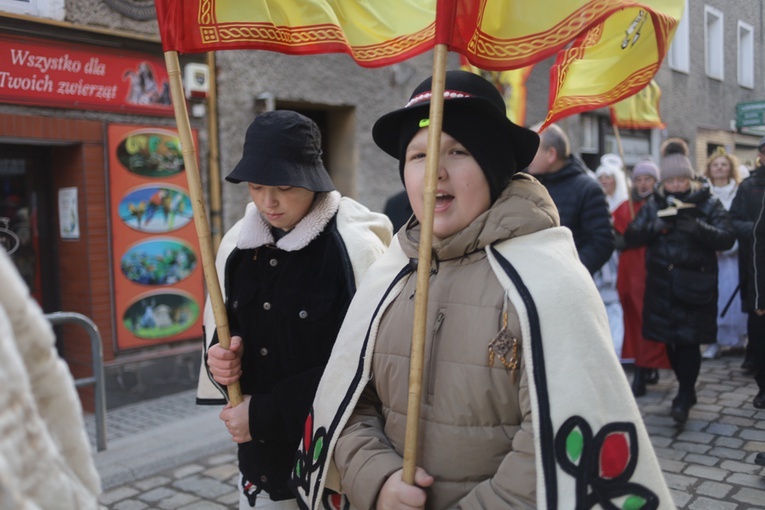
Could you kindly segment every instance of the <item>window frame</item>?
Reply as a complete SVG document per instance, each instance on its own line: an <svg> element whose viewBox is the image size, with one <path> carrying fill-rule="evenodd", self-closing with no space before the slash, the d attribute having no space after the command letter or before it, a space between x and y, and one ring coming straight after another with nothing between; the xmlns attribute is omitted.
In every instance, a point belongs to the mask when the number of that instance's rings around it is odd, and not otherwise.
<svg viewBox="0 0 765 510"><path fill-rule="evenodd" d="M739 85L746 88L753 89L755 81L754 72L754 30L753 26L738 19L737 28L737 79Z"/></svg>
<svg viewBox="0 0 765 510"><path fill-rule="evenodd" d="M705 72L708 77L716 80L723 81L725 73L724 68L724 13L721 11L709 5L705 5L704 14L704 42Z"/></svg>

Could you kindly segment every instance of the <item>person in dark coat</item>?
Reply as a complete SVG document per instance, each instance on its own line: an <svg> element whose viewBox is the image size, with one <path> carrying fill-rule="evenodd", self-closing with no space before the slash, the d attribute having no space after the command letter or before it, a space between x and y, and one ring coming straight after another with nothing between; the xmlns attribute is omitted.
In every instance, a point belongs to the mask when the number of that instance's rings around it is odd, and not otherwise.
<svg viewBox="0 0 765 510"><path fill-rule="evenodd" d="M759 389L758 393L753 400L753 406L758 409L765 409L765 202L762 197L765 185L765 137L760 141L759 150L758 165L747 180L742 181L732 206L731 213L736 206L734 222L740 244L739 257L742 264L748 260L749 264L740 266L741 274L746 270L747 278L740 277L742 293L742 308L745 300L748 307L748 332L749 336L746 361L750 362L755 374L755 379ZM759 209L755 215L748 216L752 221L747 220L747 215L757 208L759 203ZM748 241L746 249L742 238ZM743 251L749 252L742 256Z"/></svg>
<svg viewBox="0 0 765 510"><path fill-rule="evenodd" d="M548 190L559 212L561 224L571 230L580 260L592 275L599 270L609 259L614 249L614 237L611 226L611 216L605 194L598 182L588 175L583 162L570 153L570 146L567 134L556 124L550 124L540 135L540 143L535 157L526 170L530 174L536 177Z"/></svg>
<svg viewBox="0 0 765 510"><path fill-rule="evenodd" d="M395 194L388 198L385 204L383 212L392 221L394 233L396 232L412 217L413 211L405 189L400 192Z"/></svg>
<svg viewBox="0 0 765 510"><path fill-rule="evenodd" d="M217 334L213 336L206 360L210 375L220 386L240 382L243 402L236 406L226 405L220 416L238 447L240 478L240 509L269 504L269 500L283 502L278 508L298 508L287 482L317 386L360 277L386 247L392 234L388 219L347 198L340 197L322 163L320 131L313 121L293 111L274 111L257 116L247 130L242 159L226 179L234 183L246 182L252 199L242 220L223 238L236 237L236 246L228 254L219 252L218 259L226 257L224 278L227 316L232 337L228 351L217 344Z"/></svg>
<svg viewBox="0 0 765 510"><path fill-rule="evenodd" d="M646 246L633 247L627 246L623 238L628 227L653 191L660 179L658 166L650 160L644 160L637 163L632 170L632 199L622 203L613 213L617 248L621 251L619 261L617 279L617 288L624 313L624 326L625 334L622 358L635 358L632 388L633 395L638 397L646 394L646 384L656 383L659 377L658 368L667 369L671 368L667 358L665 346L661 343L646 340L642 335L643 313L646 279L645 254Z"/></svg>
<svg viewBox="0 0 765 510"><path fill-rule="evenodd" d="M666 344L668 357L679 383L678 393L672 403L671 414L676 423L685 423L690 409L696 402L695 384L701 367L700 345L715 343L717 330L717 252L731 248L736 240L727 212L721 202L711 194L709 182L705 178L697 177L687 157L680 154L672 154L662 159L660 167L662 181L625 232L625 241L628 246L647 245L646 262L647 275L643 315L643 337Z"/></svg>
<svg viewBox="0 0 765 510"><path fill-rule="evenodd" d="M755 270L753 255L754 225L761 212L765 187L765 137L759 141L758 150L757 167L751 172L750 176L742 181L733 200L729 211L739 244L738 256L739 260L739 288L742 311L747 314L747 329L748 341L744 360L741 366L746 372L754 372L757 366L756 359L761 351L765 352L765 316L756 315Z"/></svg>

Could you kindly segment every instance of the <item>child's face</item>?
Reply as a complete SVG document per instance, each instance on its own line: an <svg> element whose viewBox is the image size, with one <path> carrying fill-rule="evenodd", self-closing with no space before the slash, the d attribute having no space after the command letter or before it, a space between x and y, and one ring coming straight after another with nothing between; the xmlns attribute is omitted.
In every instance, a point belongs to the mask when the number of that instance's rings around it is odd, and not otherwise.
<svg viewBox="0 0 765 510"><path fill-rule="evenodd" d="M714 181L719 180L727 182L730 178L731 174L731 166L729 160L725 157L720 156L714 159L709 166L709 178Z"/></svg>
<svg viewBox="0 0 765 510"><path fill-rule="evenodd" d="M441 136L441 148L440 152L433 227L433 235L441 240L458 232L467 226L477 217L489 208L491 204L489 186L485 176L478 163L462 144L445 132ZM421 128L408 145L405 157L404 176L407 193L415 216L422 222L424 211L423 194L425 186L425 179L428 132L426 128Z"/></svg>
<svg viewBox="0 0 765 510"><path fill-rule="evenodd" d="M687 177L675 177L664 180L664 188L666 192L673 193L681 193L690 190L690 179Z"/></svg>
<svg viewBox="0 0 765 510"><path fill-rule="evenodd" d="M248 183L249 192L262 217L272 226L284 230L290 230L305 217L312 205L315 193L304 188L289 186L269 186L252 183Z"/></svg>

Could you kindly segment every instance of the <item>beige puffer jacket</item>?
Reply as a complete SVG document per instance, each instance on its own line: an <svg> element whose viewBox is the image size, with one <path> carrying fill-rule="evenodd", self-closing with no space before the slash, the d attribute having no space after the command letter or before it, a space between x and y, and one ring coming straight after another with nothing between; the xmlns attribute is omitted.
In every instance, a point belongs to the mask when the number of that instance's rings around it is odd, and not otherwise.
<svg viewBox="0 0 765 510"><path fill-rule="evenodd" d="M488 345L501 329L503 307L508 310L508 330L521 344L520 324L487 260L484 248L495 242L558 226L557 210L545 189L527 175L517 175L492 207L461 232L433 246L436 272L430 282L420 433L420 465L437 480L428 494L428 508L534 508L536 484L534 448L528 386L523 362L514 375L497 358L490 367ZM405 436L410 344L413 319L413 296L416 280L412 274L399 295L384 313L375 346L372 368L373 376L336 446L335 461L340 471L342 488L356 509L371 508L386 477L400 468ZM406 256L417 259L419 225L400 231L397 237Z"/></svg>

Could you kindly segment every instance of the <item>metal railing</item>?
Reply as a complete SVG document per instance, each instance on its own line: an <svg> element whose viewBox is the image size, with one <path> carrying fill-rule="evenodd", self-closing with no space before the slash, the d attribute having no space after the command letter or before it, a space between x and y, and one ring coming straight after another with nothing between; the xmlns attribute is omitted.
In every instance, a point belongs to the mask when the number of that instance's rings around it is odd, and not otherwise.
<svg viewBox="0 0 765 510"><path fill-rule="evenodd" d="M75 323L84 327L90 338L92 354L92 364L93 376L81 378L74 380L76 387L95 385L95 409L96 443L98 451L106 450L107 445L106 436L106 400L104 384L105 380L103 365L103 356L101 336L95 323L85 315L73 312L55 312L44 315L51 324L56 325L67 323Z"/></svg>

